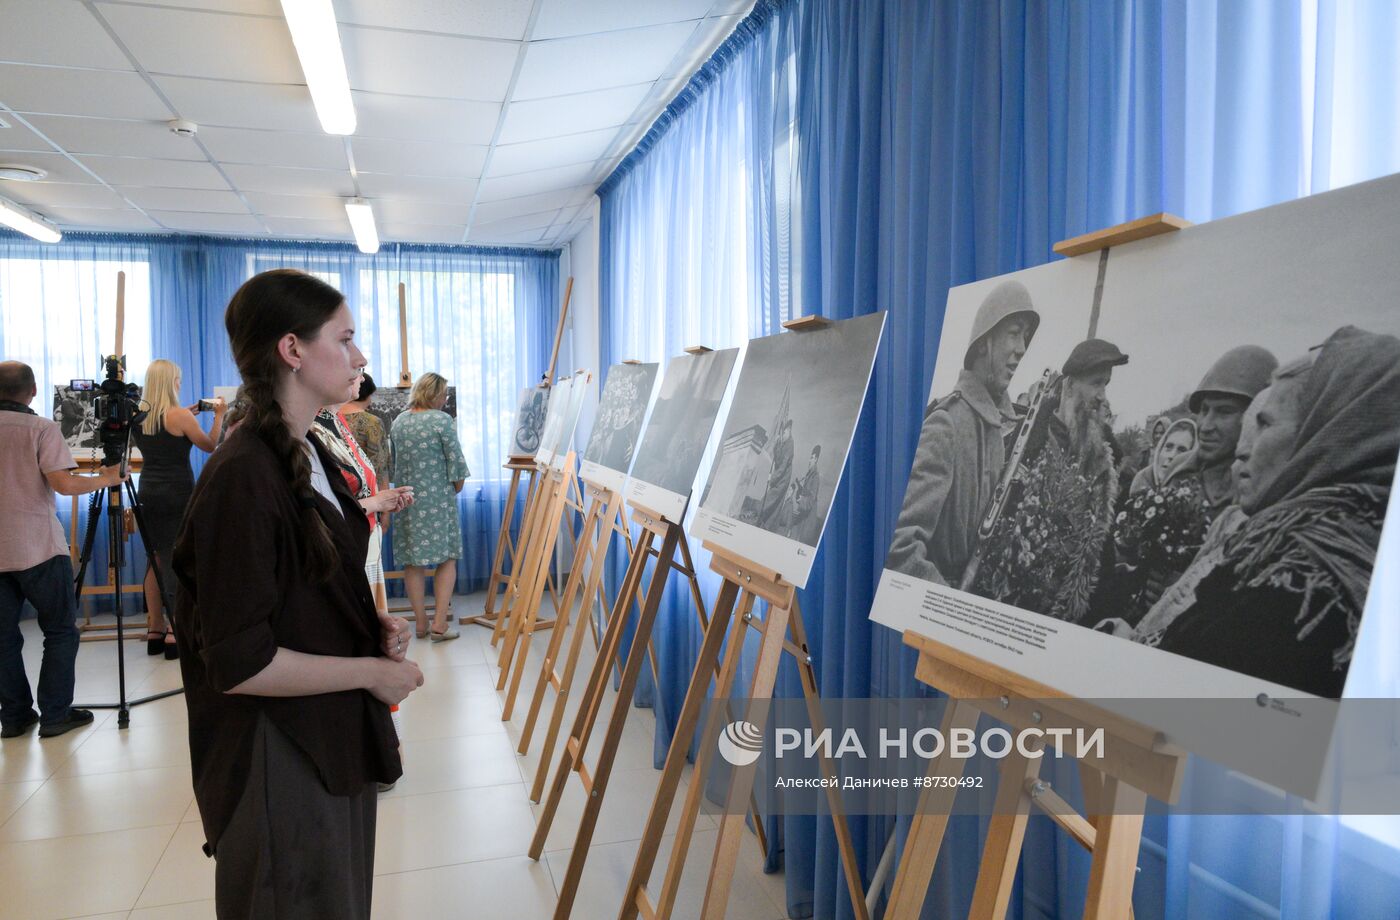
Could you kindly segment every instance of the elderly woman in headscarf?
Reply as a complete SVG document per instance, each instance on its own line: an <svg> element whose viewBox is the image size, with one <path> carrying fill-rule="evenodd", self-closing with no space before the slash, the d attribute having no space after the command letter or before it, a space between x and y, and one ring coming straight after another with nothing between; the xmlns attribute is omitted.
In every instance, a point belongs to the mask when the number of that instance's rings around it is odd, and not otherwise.
<svg viewBox="0 0 1400 920"><path fill-rule="evenodd" d="M1362 615L1400 446L1396 409L1400 404L1400 339L1344 326L1326 341L1310 367L1297 361L1278 373L1257 419L1258 429L1240 474L1239 505L1249 517L1225 542L1221 561L1196 589L1196 601L1163 632L1159 648L1322 697L1341 698Z"/></svg>
<svg viewBox="0 0 1400 920"><path fill-rule="evenodd" d="M1134 475L1129 491L1130 496L1165 485L1171 479L1171 472L1181 464L1195 449L1197 437L1196 425L1193 419L1186 417L1171 422L1162 436L1156 442L1151 454L1150 462Z"/></svg>

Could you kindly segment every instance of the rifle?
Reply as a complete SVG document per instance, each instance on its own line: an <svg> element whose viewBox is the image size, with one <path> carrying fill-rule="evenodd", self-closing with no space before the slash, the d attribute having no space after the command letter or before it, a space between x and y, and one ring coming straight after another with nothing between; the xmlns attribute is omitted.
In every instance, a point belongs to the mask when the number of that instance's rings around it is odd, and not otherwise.
<svg viewBox="0 0 1400 920"><path fill-rule="evenodd" d="M968 590L974 581L980 567L983 544L990 537L1003 513L1010 497L1012 487L1020 477L1032 436L1045 424L1043 412L1046 397L1060 377L1051 369L1045 369L1033 394L1026 413L1019 423L1013 444L991 498L979 521L977 547L967 565L959 586L959 590Z"/></svg>

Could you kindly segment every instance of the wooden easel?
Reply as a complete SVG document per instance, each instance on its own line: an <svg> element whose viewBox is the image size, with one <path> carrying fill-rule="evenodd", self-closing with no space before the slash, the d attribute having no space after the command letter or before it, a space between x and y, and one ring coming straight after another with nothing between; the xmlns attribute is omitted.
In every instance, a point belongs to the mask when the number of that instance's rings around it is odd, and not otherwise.
<svg viewBox="0 0 1400 920"><path fill-rule="evenodd" d="M631 551L630 530L621 525L622 497L618 491L584 480L589 503L576 544L569 578L556 611L556 624L543 660L517 750L522 755L527 753L547 690L552 687L556 695L531 796L531 801L538 801L562 721L564 709L585 637L596 627L592 615L592 602L595 594L600 594L606 558L614 536L621 533ZM581 586L583 593L563 672L555 669L572 614L573 603ZM502 718L508 720L514 698L513 692L508 696ZM595 635L595 643L601 647L601 642Z"/></svg>
<svg viewBox="0 0 1400 920"><path fill-rule="evenodd" d="M1166 743L1159 732L1067 696L1058 691L913 632L905 632L905 642L919 650L917 678L951 697L941 727L946 738L953 729L975 730L980 714L987 714L1015 729L1104 730L1104 756L1079 761L1087 815L1080 815L1038 777L1041 760L1014 751L1002 761L998 787L969 917L994 919L1006 915L1030 809L1036 806L1093 855L1084 918L1115 920L1131 916L1131 899L1147 795L1171 804L1178 799L1187 753ZM889 920L918 917L924 902L958 787L925 788L919 799L885 917ZM966 761L945 753L929 763L929 777L961 777Z"/></svg>
<svg viewBox="0 0 1400 920"><path fill-rule="evenodd" d="M951 697L942 728L945 737L955 728L974 729L983 711L1019 730L1054 727L1104 729L1105 758L1079 761L1086 815L1078 814L1038 776L1041 760L1014 752L1001 763L996 801L979 870L970 917L999 918L1005 915L1031 807L1038 807L1093 855L1084 917L1098 919L1132 917L1131 899L1146 800L1149 794L1169 804L1177 800L1187 754L1165 742L1160 733L1077 700L1058 691L913 632L905 632L905 642L919 650L916 678ZM928 787L921 793L885 917L916 918L922 908L958 787ZM1059 242L1052 249L1066 258L1099 252L1098 273L1087 331L1088 337L1096 336L1110 247L1190 227L1190 222L1170 214L1161 213ZM930 763L929 776L960 777L966 762L946 754ZM891 837L881 864L892 854L894 841Z"/></svg>
<svg viewBox="0 0 1400 920"><path fill-rule="evenodd" d="M536 481L536 470L532 455L511 454L503 467L512 471L511 479L489 580L483 613L466 619L462 622L495 628L498 617L495 607L500 587L507 584L506 567L508 561L513 572L523 549L520 545L526 534L523 528L515 541L511 540L510 527L523 473L528 475L526 504L528 505L530 491L534 489ZM557 361L570 305L573 280L572 276L567 279L549 365L544 377L545 384L551 387L554 383ZM493 634L493 646L498 637Z"/></svg>
<svg viewBox="0 0 1400 920"><path fill-rule="evenodd" d="M531 859L540 859L570 775L576 773L588 797L566 873L560 885L560 896L554 917L560 920L570 915L596 823L601 812L608 783L644 658L648 656L652 631L670 570L679 567L675 558L677 547L683 536L681 525L665 520L661 515L633 504L631 517L641 529L579 707L565 745L529 851ZM638 595L648 560L657 560L635 626L630 649L621 676L617 699L600 749L595 774L590 774L583 760L603 702L614 657L618 655L630 608Z"/></svg>
<svg viewBox="0 0 1400 920"><path fill-rule="evenodd" d="M406 284L400 281L397 285L400 343L401 368L397 385L401 387L411 387L414 382L410 371L406 306ZM405 574L403 569L384 573L387 595L387 582L391 580L404 580ZM412 604L401 604L387 607L388 612L398 613L412 611Z"/></svg>
<svg viewBox="0 0 1400 920"><path fill-rule="evenodd" d="M811 724L817 732L824 721L810 652L794 586L778 575L707 541L702 546L712 554L711 567L724 580L680 714L619 915L620 920L631 920L640 914L647 920L662 920L672 915L705 787L705 777L724 719L710 718L677 827L673 847L660 892L653 901L646 888L656 860L694 733L707 697L710 681L723 647L726 651L713 694L714 701L727 701L735 684L747 631L752 628L762 635L758 657L747 694L748 711L741 717L762 727L764 707L754 705L771 699L782 654L788 651L797 663ZM746 816L736 805L753 785L756 764L733 768L701 914L707 920L720 920L725 914ZM843 868L855 916L866 920L864 889L849 827L836 785L826 787ZM767 616L759 619L752 609L758 599L769 603ZM824 779L837 777L829 759L820 760Z"/></svg>

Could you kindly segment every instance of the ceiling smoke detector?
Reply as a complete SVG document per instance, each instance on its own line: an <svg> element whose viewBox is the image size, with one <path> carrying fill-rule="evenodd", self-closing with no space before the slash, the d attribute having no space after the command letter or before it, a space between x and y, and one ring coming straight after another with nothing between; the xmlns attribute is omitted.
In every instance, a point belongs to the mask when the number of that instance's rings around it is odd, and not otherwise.
<svg viewBox="0 0 1400 920"><path fill-rule="evenodd" d="M186 137L194 137L197 133L198 129L198 125L191 121L183 119L173 119L167 123L170 131L177 136Z"/></svg>
<svg viewBox="0 0 1400 920"><path fill-rule="evenodd" d="M21 164L0 164L0 180L6 180L26 182L38 181L43 179L48 175L45 170Z"/></svg>

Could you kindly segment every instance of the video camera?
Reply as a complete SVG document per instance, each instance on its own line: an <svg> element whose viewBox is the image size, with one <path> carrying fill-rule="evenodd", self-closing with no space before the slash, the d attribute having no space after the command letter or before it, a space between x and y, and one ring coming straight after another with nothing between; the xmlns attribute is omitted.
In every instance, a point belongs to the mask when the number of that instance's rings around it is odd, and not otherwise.
<svg viewBox="0 0 1400 920"><path fill-rule="evenodd" d="M105 377L97 387L101 394L93 399L98 439L103 451L103 465L110 466L124 462L128 453L131 427L145 420L147 412L142 406L140 388L123 380L124 362L118 355L104 357Z"/></svg>

